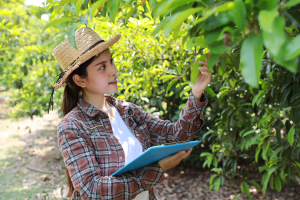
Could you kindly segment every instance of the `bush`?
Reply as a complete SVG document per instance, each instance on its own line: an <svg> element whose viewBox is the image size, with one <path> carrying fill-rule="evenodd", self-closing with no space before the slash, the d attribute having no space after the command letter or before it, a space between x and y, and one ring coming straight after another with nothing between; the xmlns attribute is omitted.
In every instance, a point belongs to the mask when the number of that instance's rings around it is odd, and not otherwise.
<svg viewBox="0 0 300 200"><path fill-rule="evenodd" d="M191 1L162 0L158 2L154 0L143 1L80 1L70 0L66 1L47 1L51 13L50 22L44 28L46 34L52 34L52 30L71 35L76 29L86 25L92 26L106 39L117 33L124 35L118 44L112 47L120 75L120 92L114 95L119 98L128 100L141 105L149 105L146 110L163 118L177 120L180 111L183 107L193 83L190 80L192 62L209 52L211 56L208 62L208 68L214 70L213 79L205 92L209 97L209 103L205 111L206 125L194 138L203 140L205 147L210 146L210 151L203 152L200 147L194 150L189 162L199 165L204 158L203 167L209 167L215 173L211 178L211 186L216 192L223 183L225 176L236 182L251 200L249 185L253 185L264 193L268 185L280 191L283 184L288 184L291 180L297 182L296 174L300 175L299 155L300 151L299 132L300 104L299 71L300 39L299 32L300 22L299 1L240 0L230 1L213 0ZM261 182L257 183L247 176L246 167L236 168L242 162L251 164L262 176ZM26 81L20 82L20 76L15 76L13 87L20 88L26 95L40 90L36 88L27 89ZM51 85L56 81L52 78L47 82L40 81L43 87ZM4 70L11 66L23 66L7 61ZM58 66L54 64L48 69L58 72ZM59 106L60 90L54 99ZM7 53L3 59L9 59L14 53ZM49 96L50 88L44 88L45 94ZM18 100L20 104L32 95ZM41 104L36 110L45 109L45 105ZM35 99L32 103L42 102L42 99ZM68 20L61 23L61 17ZM36 73L33 68L27 72ZM48 44L49 50L54 48ZM7 52L14 52L14 48ZM50 51L44 55L51 55Z"/></svg>

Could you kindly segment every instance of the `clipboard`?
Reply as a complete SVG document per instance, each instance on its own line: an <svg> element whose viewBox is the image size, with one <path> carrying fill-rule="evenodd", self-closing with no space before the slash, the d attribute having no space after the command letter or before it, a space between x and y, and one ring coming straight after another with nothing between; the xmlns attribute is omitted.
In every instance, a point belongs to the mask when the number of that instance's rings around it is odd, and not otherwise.
<svg viewBox="0 0 300 200"><path fill-rule="evenodd" d="M151 147L144 152L139 156L123 167L111 175L109 177L114 176L133 170L141 168L156 162L166 157L174 154L182 150L186 151L190 149L200 143L202 141L190 141L188 142L171 144L169 145L165 145L155 146Z"/></svg>

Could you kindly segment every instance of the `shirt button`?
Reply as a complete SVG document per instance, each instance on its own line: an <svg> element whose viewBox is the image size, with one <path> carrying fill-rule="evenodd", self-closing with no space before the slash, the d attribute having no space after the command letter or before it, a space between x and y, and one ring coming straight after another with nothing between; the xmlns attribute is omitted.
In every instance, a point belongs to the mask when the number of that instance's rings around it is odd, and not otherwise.
<svg viewBox="0 0 300 200"><path fill-rule="evenodd" d="M107 125L104 127L109 128L109 126Z"/></svg>
<svg viewBox="0 0 300 200"><path fill-rule="evenodd" d="M122 156L120 156L120 159L122 159Z"/></svg>
<svg viewBox="0 0 300 200"><path fill-rule="evenodd" d="M139 136L139 134L136 134L136 136Z"/></svg>
<svg viewBox="0 0 300 200"><path fill-rule="evenodd" d="M115 139L114 141L117 142L119 141Z"/></svg>

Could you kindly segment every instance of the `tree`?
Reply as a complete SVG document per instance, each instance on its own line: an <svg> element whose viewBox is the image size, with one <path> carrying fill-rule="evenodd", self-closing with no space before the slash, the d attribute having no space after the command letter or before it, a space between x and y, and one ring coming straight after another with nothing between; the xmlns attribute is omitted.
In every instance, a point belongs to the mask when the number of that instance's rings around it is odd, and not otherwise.
<svg viewBox="0 0 300 200"><path fill-rule="evenodd" d="M44 33L53 26L68 34L69 42L75 46L72 35L76 29L87 25L107 36L121 32L126 38L126 49L122 42L114 48L117 63L124 74L120 92L117 97L136 101L140 104L149 100L151 106L161 107L161 117L178 119L178 108L182 108L192 84L193 61L203 58L208 51L211 55L207 66L214 71L212 82L205 92L209 95L209 104L206 110L206 124L208 131L203 129L198 136L205 144L211 144L210 151L201 154L205 161L202 165L210 167L216 174L212 176L211 187L217 191L223 184L225 175L238 183L251 200L249 184L265 191L268 184L280 192L282 184L297 181L295 172L300 175L299 155L300 151L299 134L300 103L299 70L300 40L299 31L300 23L299 0L282 1L256 0L235 1L207 0L180 1L176 0L148 1L119 0L115 1L67 0L54 2L50 0L47 5L51 13L50 21L44 28ZM261 184L254 182L245 172L246 166L237 167L241 162L250 164L262 174ZM199 163L201 148L197 148L190 162ZM125 80L129 73L131 80ZM110 23L102 23L109 18Z"/></svg>

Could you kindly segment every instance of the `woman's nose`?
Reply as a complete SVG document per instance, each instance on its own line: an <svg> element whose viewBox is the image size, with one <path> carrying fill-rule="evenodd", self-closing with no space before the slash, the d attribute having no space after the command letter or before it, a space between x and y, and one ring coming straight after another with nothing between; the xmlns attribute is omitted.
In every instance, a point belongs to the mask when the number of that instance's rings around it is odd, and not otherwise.
<svg viewBox="0 0 300 200"><path fill-rule="evenodd" d="M116 67L114 63L111 65L111 75L114 75L118 73L116 72L118 72Z"/></svg>

